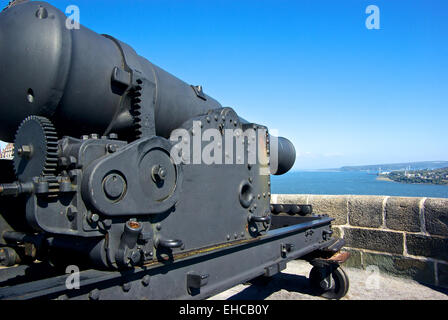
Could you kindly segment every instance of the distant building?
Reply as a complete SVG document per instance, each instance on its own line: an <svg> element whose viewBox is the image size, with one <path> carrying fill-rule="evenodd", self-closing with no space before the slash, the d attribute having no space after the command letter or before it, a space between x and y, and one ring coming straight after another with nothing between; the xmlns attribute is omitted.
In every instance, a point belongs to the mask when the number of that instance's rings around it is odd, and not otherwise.
<svg viewBox="0 0 448 320"><path fill-rule="evenodd" d="M8 143L4 149L0 151L0 159L9 159L9 160L13 159L14 155L14 145L11 143Z"/></svg>

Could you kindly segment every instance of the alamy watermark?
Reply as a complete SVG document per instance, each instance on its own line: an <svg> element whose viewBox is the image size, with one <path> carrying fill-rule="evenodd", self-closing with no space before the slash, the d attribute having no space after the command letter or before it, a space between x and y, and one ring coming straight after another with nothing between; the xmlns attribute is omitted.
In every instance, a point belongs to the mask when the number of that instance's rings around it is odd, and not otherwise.
<svg viewBox="0 0 448 320"><path fill-rule="evenodd" d="M68 276L65 283L68 290L80 289L80 270L78 266L74 265L71 265L66 268L66 274L68 274Z"/></svg>
<svg viewBox="0 0 448 320"><path fill-rule="evenodd" d="M78 6L74 5L70 5L66 7L65 13L68 15L66 20L65 23L66 28L70 30L79 30L80 28L80 10Z"/></svg>
<svg viewBox="0 0 448 320"><path fill-rule="evenodd" d="M380 28L380 10L378 6L374 5L370 5L366 7L365 13L369 15L366 19L365 24L366 28L370 30L374 29L379 30Z"/></svg>
<svg viewBox="0 0 448 320"><path fill-rule="evenodd" d="M368 290L376 290L380 289L380 278L381 280L379 267L375 265L370 265L366 267L366 272L368 275L365 282L365 288Z"/></svg>
<svg viewBox="0 0 448 320"><path fill-rule="evenodd" d="M237 164L260 165L260 175L269 175L271 170L276 171L278 167L278 138L268 134L267 129L260 129L256 130L252 128L244 130L239 128L233 129L222 129L210 128L203 130L202 125L200 121L193 121L193 127L190 131L185 129L177 129L172 132L170 138L174 145L170 153L173 160L176 164L204 164L208 165Z"/></svg>

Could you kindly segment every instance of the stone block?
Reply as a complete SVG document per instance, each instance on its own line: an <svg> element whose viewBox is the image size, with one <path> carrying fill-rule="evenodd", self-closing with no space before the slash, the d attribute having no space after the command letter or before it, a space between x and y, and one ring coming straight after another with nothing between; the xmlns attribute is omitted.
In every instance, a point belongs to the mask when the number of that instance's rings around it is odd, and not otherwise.
<svg viewBox="0 0 448 320"><path fill-rule="evenodd" d="M342 267L353 268L362 268L362 254L363 254L360 250L345 248L343 248L342 251L351 253L350 254L350 256L342 265Z"/></svg>
<svg viewBox="0 0 448 320"><path fill-rule="evenodd" d="M355 226L366 227L379 228L382 224L382 215L383 209L382 209L384 197L380 196L350 196L348 199L348 208L349 224Z"/></svg>
<svg viewBox="0 0 448 320"><path fill-rule="evenodd" d="M314 214L322 215L326 214L335 219L333 223L335 225L345 225L347 222L347 201L348 197L341 195L310 195L308 199L308 204L312 205Z"/></svg>
<svg viewBox="0 0 448 320"><path fill-rule="evenodd" d="M377 230L366 229L356 228L344 228L344 238L348 247L354 248L367 249L377 251L400 254L403 254L403 234L397 232Z"/></svg>
<svg viewBox="0 0 448 320"><path fill-rule="evenodd" d="M389 197L387 201L385 208L385 219L387 228L395 230L399 230L413 232L421 232L421 227L419 211L419 206L421 198L393 197Z"/></svg>
<svg viewBox="0 0 448 320"><path fill-rule="evenodd" d="M308 195L294 194L273 194L272 197L272 202L276 204L307 204L307 199Z"/></svg>
<svg viewBox="0 0 448 320"><path fill-rule="evenodd" d="M442 260L448 261L448 238L444 238L436 237L414 234L406 234L406 240L407 252L412 255L419 256L429 257L437 259Z"/></svg>
<svg viewBox="0 0 448 320"><path fill-rule="evenodd" d="M440 199L430 198L425 201L424 206L425 217L426 227L426 231L433 235L438 235L448 237L448 199Z"/></svg>
<svg viewBox="0 0 448 320"><path fill-rule="evenodd" d="M388 255L384 254L363 252L363 260L364 268L368 268L368 266L376 266L382 272L402 277L413 279L420 282L433 285L435 284L434 263L430 261L425 261L406 257L398 255Z"/></svg>
<svg viewBox="0 0 448 320"><path fill-rule="evenodd" d="M333 237L338 238L342 238L342 227L334 226L332 226L332 229L334 233L333 232Z"/></svg>

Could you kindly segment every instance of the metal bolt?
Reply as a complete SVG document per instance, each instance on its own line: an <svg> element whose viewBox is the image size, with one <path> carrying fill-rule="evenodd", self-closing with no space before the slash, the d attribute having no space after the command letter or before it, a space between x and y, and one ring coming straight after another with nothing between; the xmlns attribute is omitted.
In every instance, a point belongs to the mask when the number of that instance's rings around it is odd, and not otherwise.
<svg viewBox="0 0 448 320"><path fill-rule="evenodd" d="M22 157L31 158L33 149L34 148L30 145L24 145L20 147L19 147L17 152L20 157Z"/></svg>
<svg viewBox="0 0 448 320"><path fill-rule="evenodd" d="M130 291L131 287L131 283L124 283L122 286L123 291L128 292Z"/></svg>
<svg viewBox="0 0 448 320"><path fill-rule="evenodd" d="M100 291L97 289L92 290L89 294L89 296L88 296L90 300L98 300L100 296Z"/></svg>
<svg viewBox="0 0 448 320"><path fill-rule="evenodd" d="M48 13L47 9L43 7L39 7L35 14L38 19L46 19L48 17Z"/></svg>
<svg viewBox="0 0 448 320"><path fill-rule="evenodd" d="M115 153L117 150L117 146L112 144L108 144L107 147L107 151L111 153Z"/></svg>
<svg viewBox="0 0 448 320"><path fill-rule="evenodd" d="M159 165L154 165L151 171L153 181L155 182L159 182L160 181L165 180L165 179L167 175L167 171L164 167Z"/></svg>
<svg viewBox="0 0 448 320"><path fill-rule="evenodd" d="M94 214L90 213L89 218L90 222L95 223L99 221L99 216L98 214Z"/></svg>
<svg viewBox="0 0 448 320"><path fill-rule="evenodd" d="M30 89L29 88L27 95L27 100L29 103L33 103L34 101L34 95L32 90Z"/></svg>
<svg viewBox="0 0 448 320"><path fill-rule="evenodd" d="M76 207L70 206L67 210L67 218L71 221L73 221L76 216L76 215L78 212L77 208Z"/></svg>
<svg viewBox="0 0 448 320"><path fill-rule="evenodd" d="M130 260L133 265L135 265L140 262L141 258L141 255L139 251L133 251L130 256Z"/></svg>
<svg viewBox="0 0 448 320"><path fill-rule="evenodd" d="M150 283L150 277L149 275L145 275L142 279L142 283L144 286L148 286Z"/></svg>

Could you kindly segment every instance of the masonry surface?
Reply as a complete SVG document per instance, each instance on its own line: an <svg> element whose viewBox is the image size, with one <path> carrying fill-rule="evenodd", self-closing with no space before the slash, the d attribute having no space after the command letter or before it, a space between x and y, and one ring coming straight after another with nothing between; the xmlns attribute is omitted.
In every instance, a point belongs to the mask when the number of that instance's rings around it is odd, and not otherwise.
<svg viewBox="0 0 448 320"><path fill-rule="evenodd" d="M427 284L441 287L448 288L448 199L380 196L330 195L273 195L272 202L282 204L312 204L314 214L321 215L328 215L334 219L333 228L336 236L344 238L347 242L344 250L350 252L351 256L345 265L352 267L367 269L372 265L384 272L411 279Z"/></svg>

